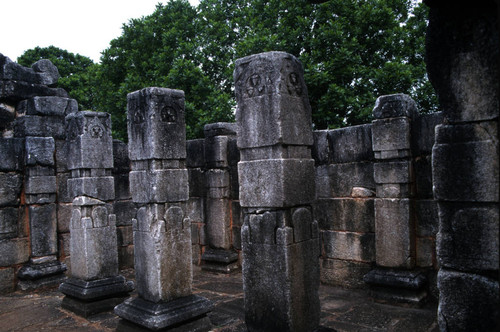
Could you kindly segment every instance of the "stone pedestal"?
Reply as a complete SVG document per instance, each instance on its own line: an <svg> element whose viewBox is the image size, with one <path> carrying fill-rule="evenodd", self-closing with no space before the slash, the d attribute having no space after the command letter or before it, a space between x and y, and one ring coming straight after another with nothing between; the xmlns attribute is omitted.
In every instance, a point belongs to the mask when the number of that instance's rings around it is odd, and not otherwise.
<svg viewBox="0 0 500 332"><path fill-rule="evenodd" d="M115 306L123 301L129 292L133 290L133 283L126 281L124 277L119 275L116 222L116 215L112 213L112 201L114 197L114 180L109 175L113 166L113 160L110 116L106 113L88 112L79 112L66 116L66 126L68 130L67 142L69 155L67 164L72 176L68 181L69 194L73 197L70 225L71 240L70 244L71 264L71 278L59 286L59 290L66 295L62 302L62 307L85 317L105 311L112 310Z"/></svg>
<svg viewBox="0 0 500 332"><path fill-rule="evenodd" d="M238 165L240 192L240 201L244 214L244 221L241 232L243 256L243 278L245 298L245 321L249 331L314 331L319 325L320 308L318 295L319 279L319 261L318 224L313 219L310 205L315 195L314 161L311 157L310 147L313 142L311 126L311 112L301 64L294 56L280 52L271 52L254 55L237 60L234 75L238 108L236 116L238 125L238 143L241 159Z"/></svg>
<svg viewBox="0 0 500 332"><path fill-rule="evenodd" d="M201 297L192 295L192 266L191 223L184 210L189 194L188 174L185 164L186 153L183 91L161 88L147 88L128 94L128 119L129 155L131 160L130 187L133 202L141 205L133 222L135 269L138 297L129 299L115 308L115 313L125 320L118 325L118 331L160 330L159 329L186 331L207 331L212 327L206 315L213 307L210 301Z"/></svg>

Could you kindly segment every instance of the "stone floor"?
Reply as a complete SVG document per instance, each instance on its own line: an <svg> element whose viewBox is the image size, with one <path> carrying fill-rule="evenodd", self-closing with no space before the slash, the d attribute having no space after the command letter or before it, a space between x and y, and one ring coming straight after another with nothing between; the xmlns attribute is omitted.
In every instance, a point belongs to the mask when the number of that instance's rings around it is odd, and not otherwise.
<svg viewBox="0 0 500 332"><path fill-rule="evenodd" d="M436 320L436 305L429 304L421 309L406 308L375 303L370 300L365 291L359 290L350 290L322 285L319 292L322 310L321 323L322 327L329 328L338 331L438 331ZM71 313L61 308L62 294L54 290L46 290L33 293L26 293L18 292L4 296L0 296L0 331L71 331L82 332L115 331L119 319L113 313L104 313L85 319ZM223 275L208 273L197 270L194 274L194 292L213 301L215 305L214 311L209 315L214 327L213 331L224 332L234 331L239 332L245 331L241 274Z"/></svg>

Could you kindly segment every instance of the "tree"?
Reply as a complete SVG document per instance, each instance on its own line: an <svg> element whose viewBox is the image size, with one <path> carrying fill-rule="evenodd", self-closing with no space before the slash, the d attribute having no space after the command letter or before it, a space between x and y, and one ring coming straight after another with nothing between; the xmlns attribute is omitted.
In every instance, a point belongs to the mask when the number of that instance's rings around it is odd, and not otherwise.
<svg viewBox="0 0 500 332"><path fill-rule="evenodd" d="M77 54L72 53L54 46L44 47L45 48L38 47L25 51L17 60L18 63L29 68L32 64L41 59L49 59L58 69L61 77L58 81L58 86L66 90L71 98L76 99L79 104L79 108L83 110L97 110L94 98L94 94L95 78L97 67L90 58Z"/></svg>

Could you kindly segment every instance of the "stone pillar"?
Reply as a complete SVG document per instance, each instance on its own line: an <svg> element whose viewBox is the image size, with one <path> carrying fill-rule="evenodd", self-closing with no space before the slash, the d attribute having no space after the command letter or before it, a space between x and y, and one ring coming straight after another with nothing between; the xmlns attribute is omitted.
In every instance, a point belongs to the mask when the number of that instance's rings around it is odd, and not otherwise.
<svg viewBox="0 0 500 332"><path fill-rule="evenodd" d="M206 192L206 232L209 248L206 249L202 256L202 269L216 272L229 273L238 269L238 254L233 250L231 238L232 233L231 216L231 208L232 204L231 200L232 186L229 157L230 155L230 144L236 140L236 124L232 123L216 123L206 125L204 129L205 135L205 148L206 170L205 174Z"/></svg>
<svg viewBox="0 0 500 332"><path fill-rule="evenodd" d="M119 275L116 224L116 216L112 212L112 203L114 199L114 181L111 173L113 166L113 157L110 114L105 113L85 111L71 114L66 117L68 158L67 163L72 176L68 181L69 196L73 197L70 227L71 240L70 245L71 278L60 285L60 291L66 295L62 302L62 307L85 317L101 312L110 310L123 301L127 295L133 288L132 282L127 282L123 276Z"/></svg>
<svg viewBox="0 0 500 332"><path fill-rule="evenodd" d="M413 171L410 134L412 122L417 116L416 104L409 96L402 94L379 96L373 111L372 134L372 144L375 158L374 169L374 178L376 185L375 216L375 232L376 260L377 268L369 272L364 278L365 282L372 286L372 294L375 298L398 302L404 302L417 305L427 296L425 288L426 280L425 275L411 270L415 267L415 242L414 209L415 182Z"/></svg>
<svg viewBox="0 0 500 332"><path fill-rule="evenodd" d="M428 1L430 12L427 39L427 65L430 79L438 95L444 118L444 124L436 128L436 139L432 153L432 164L434 197L438 201L439 219L439 230L437 236L437 256L440 269L438 273L439 304L438 315L440 331L496 331L500 328L499 263L499 149L498 133L499 107L499 67L500 49L498 1Z"/></svg>
<svg viewBox="0 0 500 332"><path fill-rule="evenodd" d="M128 94L128 120L129 156L131 160L130 187L133 202L141 205L133 222L135 269L138 297L129 299L115 308L115 313L126 320L120 322L119 329L126 330L136 325L155 330L177 326L189 330L204 331L210 329L210 321L206 315L212 308L211 302L204 298L192 294L192 275L191 230L190 219L186 217L185 204L189 197L188 172L185 165L186 149L184 110L184 91L161 88L147 88Z"/></svg>
<svg viewBox="0 0 500 332"><path fill-rule="evenodd" d="M311 205L315 196L315 182L314 161L311 157L311 146L313 142L310 107L301 64L294 56L281 52L270 52L250 56L237 60L234 75L237 104L238 144L241 160L238 165L240 189L240 203L244 211L244 223L242 227L243 275L245 302L245 318L248 331L313 331L319 325L320 307L318 295L319 279L319 258L318 225L313 219Z"/></svg>

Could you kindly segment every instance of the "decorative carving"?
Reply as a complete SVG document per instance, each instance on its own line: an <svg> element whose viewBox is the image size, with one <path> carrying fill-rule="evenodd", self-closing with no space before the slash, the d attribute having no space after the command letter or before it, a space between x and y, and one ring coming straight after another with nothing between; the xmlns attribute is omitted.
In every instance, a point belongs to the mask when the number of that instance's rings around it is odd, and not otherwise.
<svg viewBox="0 0 500 332"><path fill-rule="evenodd" d="M86 132L91 138L95 139L99 139L103 137L106 130L104 126L98 118L97 116L94 116L87 125Z"/></svg>
<svg viewBox="0 0 500 332"><path fill-rule="evenodd" d="M301 96L303 91L301 82L298 74L294 72L292 72L287 76L286 81L287 89L290 95L295 96Z"/></svg>
<svg viewBox="0 0 500 332"><path fill-rule="evenodd" d="M177 108L171 105L165 105L160 111L160 119L162 122L175 123L177 119Z"/></svg>

